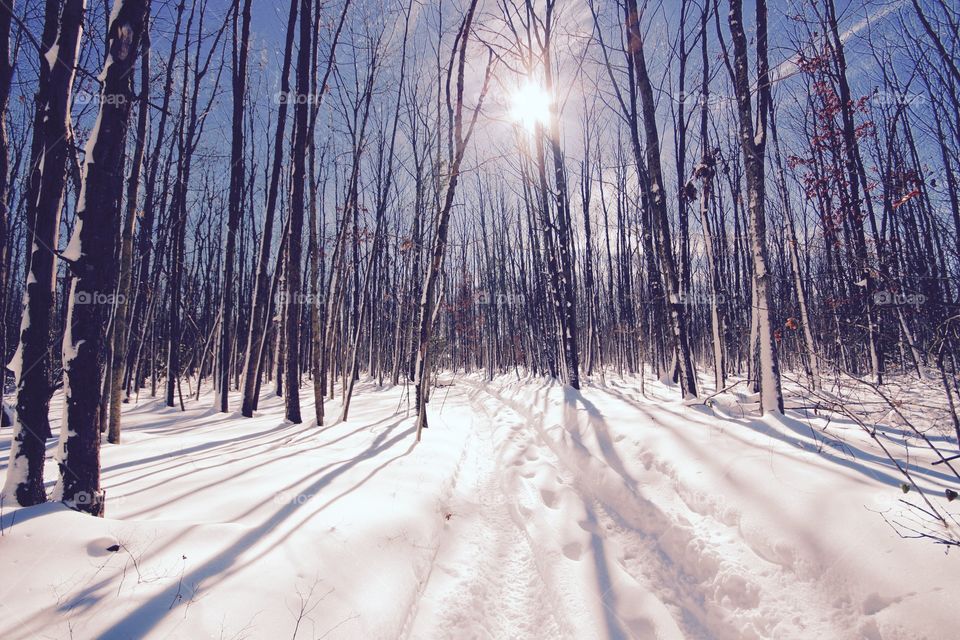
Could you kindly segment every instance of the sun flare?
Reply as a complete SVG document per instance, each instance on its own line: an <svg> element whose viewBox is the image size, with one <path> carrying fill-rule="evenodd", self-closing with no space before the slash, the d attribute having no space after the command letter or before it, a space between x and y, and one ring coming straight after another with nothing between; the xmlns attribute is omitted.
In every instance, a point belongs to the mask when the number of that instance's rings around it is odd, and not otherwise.
<svg viewBox="0 0 960 640"><path fill-rule="evenodd" d="M532 82L528 82L516 89L512 96L511 116L514 121L520 124L529 131L533 131L537 125L546 125L550 122L552 100L547 92L540 86Z"/></svg>

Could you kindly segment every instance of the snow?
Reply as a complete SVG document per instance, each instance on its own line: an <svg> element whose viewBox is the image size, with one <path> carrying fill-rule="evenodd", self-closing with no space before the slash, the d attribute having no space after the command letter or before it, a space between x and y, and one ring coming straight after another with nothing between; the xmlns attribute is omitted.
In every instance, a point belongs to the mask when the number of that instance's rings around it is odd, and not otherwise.
<svg viewBox="0 0 960 640"><path fill-rule="evenodd" d="M29 467L26 459L20 456L21 440L16 437L22 432L23 426L16 418L15 412L10 412L14 414L10 416L11 420L12 431L9 443L9 463L6 473L5 480L0 491L0 501L4 504L16 504L16 491L18 486L27 480ZM4 403L3 411L7 413L7 408Z"/></svg>
<svg viewBox="0 0 960 640"><path fill-rule="evenodd" d="M282 400L265 394L255 419L211 411L208 393L182 413L153 400L124 406L124 444L102 449L108 518L96 519L54 504L3 511L0 570L6 578L0 592L0 637L198 638L202 637L453 638L953 638L957 557L926 541L900 539L886 522L903 496L893 467L861 429L835 415L806 416L789 407L786 416L751 417L748 397L722 394L709 407L678 402L675 389L648 379L644 398L637 379L592 380L580 393L547 380L443 375L430 404L430 427L416 446L411 391L359 382L348 422L325 427L284 422ZM913 472L932 500L956 484L910 449ZM303 390L304 415L312 415L312 394ZM338 415L340 402L333 401L327 414Z"/></svg>
<svg viewBox="0 0 960 640"><path fill-rule="evenodd" d="M12 373L14 378L14 385L19 387L23 366L23 348L22 341L18 340L18 345L11 359L6 365L6 369ZM20 334L22 335L23 331L29 328L30 324L29 317L25 311L21 319ZM28 293L28 289L24 288L24 300L23 304L25 310L29 302Z"/></svg>
<svg viewBox="0 0 960 640"><path fill-rule="evenodd" d="M111 10L108 23L112 25L116 19L123 7L125 0L114 0Z"/></svg>
<svg viewBox="0 0 960 640"><path fill-rule="evenodd" d="M58 59L59 53L59 33L57 39L57 40L44 55L46 61L50 70L52 71Z"/></svg>
<svg viewBox="0 0 960 640"><path fill-rule="evenodd" d="M10 439L9 456L12 466L8 471L0 493L0 501L9 502L15 502L15 496L16 488L27 479L28 471L28 465L27 460L19 456L22 441L18 438L24 427L17 418L15 410L11 408L8 415L12 428ZM29 310L30 294L29 296L30 285L37 282L32 267L28 272L26 283L23 293L23 309L18 337L17 348L6 367L13 375L15 389L19 389L23 372L23 342L21 338L24 332L28 330L31 324ZM33 253L37 251L37 246L35 242L31 244ZM6 414L8 409L4 401L3 409Z"/></svg>

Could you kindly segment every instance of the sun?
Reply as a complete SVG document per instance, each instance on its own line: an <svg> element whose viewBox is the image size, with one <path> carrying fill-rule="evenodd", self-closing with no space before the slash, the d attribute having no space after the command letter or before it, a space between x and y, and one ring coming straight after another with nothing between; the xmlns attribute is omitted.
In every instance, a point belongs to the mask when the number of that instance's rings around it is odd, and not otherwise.
<svg viewBox="0 0 960 640"><path fill-rule="evenodd" d="M550 122L552 101L549 94L540 86L535 83L529 81L516 89L512 95L511 102L511 116L514 121L520 124L529 131L534 131L537 125L546 125Z"/></svg>

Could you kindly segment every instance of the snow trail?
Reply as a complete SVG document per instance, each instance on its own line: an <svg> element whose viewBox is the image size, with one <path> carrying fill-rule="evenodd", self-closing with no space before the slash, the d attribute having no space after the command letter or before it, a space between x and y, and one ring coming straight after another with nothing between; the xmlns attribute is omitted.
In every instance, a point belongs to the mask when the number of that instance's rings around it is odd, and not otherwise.
<svg viewBox="0 0 960 640"><path fill-rule="evenodd" d="M522 508L528 528L544 544L559 547L566 560L580 563L578 572L566 580L566 606L582 610L580 619L586 621L576 637L642 638L673 637L723 637L718 628L709 633L700 620L701 616L677 602L695 602L696 597L682 593L682 586L688 582L666 571L656 539L641 530L623 525L623 517L610 505L623 502L619 499L604 501L597 490L596 483L605 481L602 469L591 469L580 456L590 456L573 422L573 434L566 433L557 441L543 428L544 416L551 407L551 385L537 389L530 404L542 407L539 411L526 410L521 404L488 387L482 387L484 394L503 411L513 414L526 425L527 451L532 448L537 454L528 463L540 463L536 473L521 473L524 483L534 483L542 499L540 512L530 508ZM627 485L635 484L611 451L612 462ZM663 521L662 514L647 512L649 520ZM543 506L554 513L542 513ZM576 421L574 416L566 415L566 419ZM564 413L571 408L564 403Z"/></svg>
<svg viewBox="0 0 960 640"><path fill-rule="evenodd" d="M464 473L443 513L447 523L427 584L420 596L412 625L407 634L410 639L431 638L552 638L571 637L559 609L551 606L554 598L538 567L531 541L515 518L515 498L508 477L512 472L506 468L509 445L517 440L520 423L516 420L498 426L494 421L473 422Z"/></svg>
<svg viewBox="0 0 960 640"><path fill-rule="evenodd" d="M551 383L545 386L481 384L463 381L486 397L490 415L508 415L524 424L523 460L517 497L526 495L521 486L530 485L540 496L539 504L517 502L538 558L553 558L558 547L568 561L581 561L579 574L562 561L551 562L545 573L553 572L566 608L579 611L574 619L587 621L574 637L623 637L782 638L874 636L887 604L902 602L902 596L881 597L866 584L852 583L848 574L856 563L853 551L828 549L824 539L777 501L782 493L768 490L779 484L821 500L829 494L830 469L818 459L816 473L790 466L798 450L776 437L770 426L720 425L744 430L732 436L746 444L735 465L726 455L715 456L717 418L678 403L654 404L609 384L580 393ZM757 483L757 461L769 464L773 482ZM698 466L714 485L692 482L690 469ZM898 622L887 624L890 637L911 637ZM658 448L643 446L630 432L652 439ZM681 475L674 463L684 458L689 463ZM590 610L590 599L602 601L603 610ZM761 508L762 517L743 509ZM805 462L812 463L810 452L802 451ZM524 394L511 393L513 386L524 389Z"/></svg>

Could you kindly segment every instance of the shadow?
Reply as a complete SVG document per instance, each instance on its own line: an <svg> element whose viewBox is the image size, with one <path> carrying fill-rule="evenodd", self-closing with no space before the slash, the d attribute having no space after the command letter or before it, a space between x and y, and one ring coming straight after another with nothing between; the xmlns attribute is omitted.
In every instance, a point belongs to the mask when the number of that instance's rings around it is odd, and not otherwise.
<svg viewBox="0 0 960 640"><path fill-rule="evenodd" d="M564 389L562 398L551 397L550 391L556 386L548 384L528 396L541 403L541 411L523 413L520 405L494 389L483 389L491 396L525 419L545 446L551 450L559 462L574 478L572 485L586 511L588 523L584 530L590 530L596 580L604 608L604 626L608 638L655 638L655 629L641 617L626 622L614 613L618 604L610 590L613 586L609 563L604 545L604 530L600 527L595 514L599 506L616 525L638 536L649 551L649 566L645 570L656 575L678 609L685 626L693 630L692 637L709 637L707 621L711 619L701 592L695 588L700 578L687 573L676 557L671 554L667 540L676 530L675 523L664 510L643 496L641 489L628 473L609 436L607 424L602 424L600 440L606 439L607 456L614 464L595 455L584 443L575 407L580 400L569 395L577 391ZM565 436L559 440L549 435L544 427L546 418L557 404L562 414L557 428ZM595 426L605 420L603 414L587 399L586 413ZM724 630L720 637L736 637L733 630L723 621L713 621L709 628L715 631L720 626ZM621 473L612 468L619 463ZM624 494L612 493L623 488ZM605 476L607 468L614 472Z"/></svg>
<svg viewBox="0 0 960 640"><path fill-rule="evenodd" d="M631 490L636 493L638 486L637 482L628 472L621 457L616 450L605 419L601 411L590 401L585 398L582 392L565 386L564 391L564 401L567 406L575 407L578 403L585 408L588 418L588 424L592 429L605 462L621 477Z"/></svg>
<svg viewBox="0 0 960 640"><path fill-rule="evenodd" d="M191 593L195 593L205 581L215 577L221 581L234 574L252 562L255 558L243 564L237 564L238 558L267 537L304 507L306 503L293 501L283 505L260 525L250 529L228 547L193 570L183 575L179 582L171 585L130 611L126 615L103 632L100 637L104 639L124 639L132 637L143 637L168 615L185 601L189 602ZM416 428L412 426L392 438L386 439L387 433L380 434L364 452L324 474L300 490L301 494L311 495L321 490L353 467L380 454L414 434ZM89 598L95 594L95 590L87 590L57 607L61 611L68 611L80 605L86 605ZM263 554L274 548L318 513L323 506L301 520L292 530L265 548ZM355 490L361 482L347 492ZM184 596L183 591L191 592Z"/></svg>
<svg viewBox="0 0 960 640"><path fill-rule="evenodd" d="M11 512L4 508L4 512L0 518L0 527L7 536L16 529L16 526L28 521L38 518L44 517L56 512L65 511L71 511L63 503L56 501L49 501L42 504L29 507L14 507Z"/></svg>
<svg viewBox="0 0 960 640"><path fill-rule="evenodd" d="M9 466L9 452L11 447L12 433L11 433L9 438L5 439L0 445L0 467L0 471L6 470ZM50 452L54 450L58 443L58 436L53 436L55 437L48 438L45 445L45 460L52 457Z"/></svg>
<svg viewBox="0 0 960 640"><path fill-rule="evenodd" d="M897 471L896 465L887 458L871 453L849 443L835 438L823 437L813 438L811 425L789 413L781 418L773 418L793 435L774 428L761 419L734 416L719 408L695 407L698 411L692 412L690 407L680 404L661 403L658 408L669 412L679 420L691 421L707 426L714 426L710 418L723 420L746 427L752 431L787 445L792 449L816 452L818 457L833 463L840 467L854 471L865 477L889 486L899 488L904 480L901 476L892 474ZM955 477L929 468L901 461L908 471L932 482L940 481L954 487L958 485ZM642 411L641 401L626 396L611 389L604 391ZM845 425L859 431L860 427L851 422L835 419L832 423ZM798 461L813 464L811 460L798 459ZM755 443L744 442L749 446L755 447ZM797 437L803 442L803 446L798 444ZM727 435L736 436L728 431Z"/></svg>
<svg viewBox="0 0 960 640"><path fill-rule="evenodd" d="M268 434L272 434L302 426L290 423L282 423L280 427L275 426L268 429L239 436L212 441L145 458L140 458L102 468L102 473L114 472L118 470L158 462L163 462L178 456L201 452L216 448L222 445L230 445L251 440Z"/></svg>
<svg viewBox="0 0 960 640"><path fill-rule="evenodd" d="M599 525L594 511L587 501L583 501L591 531L590 540L595 575L599 592L599 598L603 607L604 621L607 633L606 637L612 640L626 640L633 637L622 628L620 618L616 615L617 599L613 584L611 579L603 540L595 531L599 530Z"/></svg>
<svg viewBox="0 0 960 640"><path fill-rule="evenodd" d="M196 457L188 453L186 460L179 461L169 466L157 467L150 471L139 476L123 478L118 484L128 484L137 482L158 474L166 473L178 467L194 466L194 468L177 476L177 481L212 468L208 466L196 466L211 460L222 460L217 466L232 465L253 458L264 455L265 450L270 451L276 448L272 445L287 446L290 438L285 435L275 438L255 443L251 446L241 447L232 444L223 448L211 451L206 455ZM168 483L164 481L156 483L121 495L128 497L143 493ZM245 451L247 455L225 459L230 454L241 449ZM296 450L292 453L276 459L287 458L301 450ZM111 487L118 478L110 478ZM250 467L248 471L253 471L257 467ZM263 464L267 464L273 460L268 460ZM186 497L188 494L179 497Z"/></svg>
<svg viewBox="0 0 960 640"><path fill-rule="evenodd" d="M849 451L853 458L867 461L892 470L896 470L896 465L887 458L871 453L845 442L841 442L837 440L827 440L826 442L831 448ZM912 474L923 476L929 480L938 480L955 487L959 484L956 477L932 469L901 461L900 463ZM809 432L809 425L804 425L800 420L788 415L773 418L794 433L805 438ZM836 455L821 450L820 455L866 474L869 468L861 464L850 461L852 467ZM758 420L751 420L748 424L751 428L778 433L763 422ZM887 483L899 487L903 482L899 477L891 477L892 481Z"/></svg>

